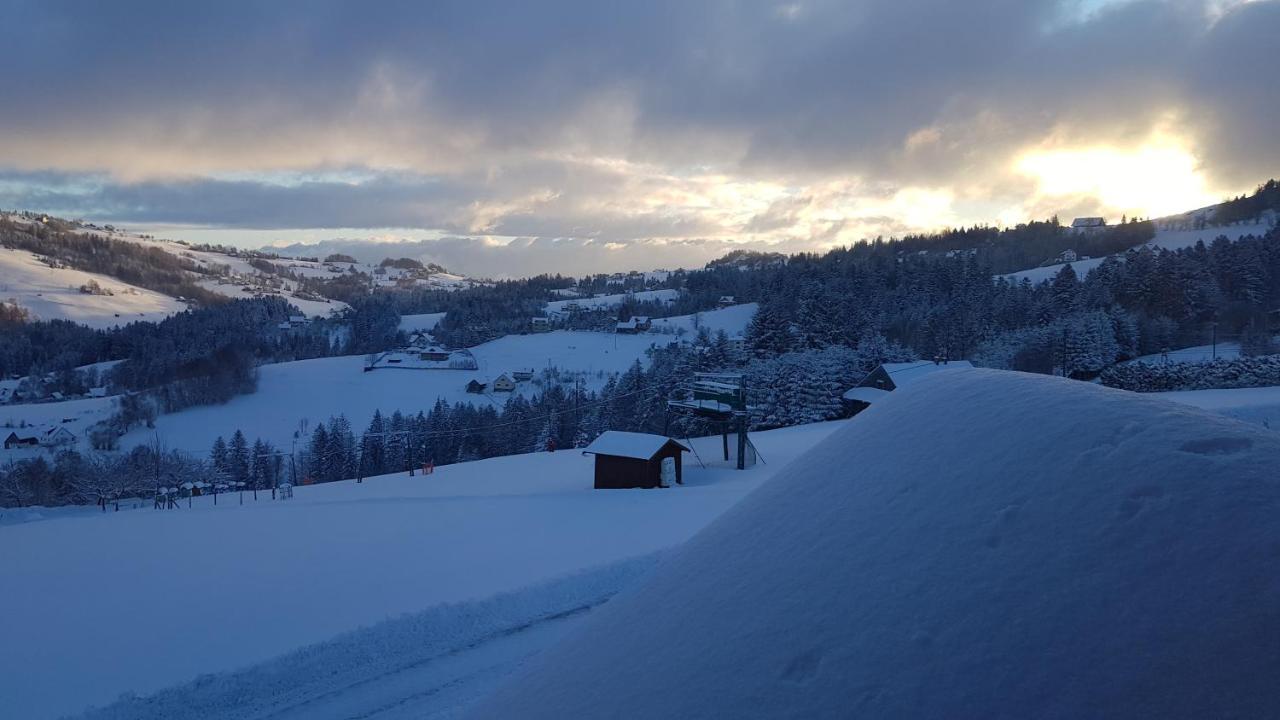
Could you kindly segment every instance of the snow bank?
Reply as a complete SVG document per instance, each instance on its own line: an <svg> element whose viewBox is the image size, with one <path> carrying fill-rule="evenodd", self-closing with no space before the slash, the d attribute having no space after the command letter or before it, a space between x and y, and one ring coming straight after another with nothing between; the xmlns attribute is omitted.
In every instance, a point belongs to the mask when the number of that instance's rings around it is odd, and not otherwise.
<svg viewBox="0 0 1280 720"><path fill-rule="evenodd" d="M1183 718L1272 716L1280 702L1280 579L1275 572L1280 543L1279 438L1265 430L1171 403L1057 378L975 370L934 376L860 415L724 515L659 566L645 585L623 592L479 708L473 717L538 717Z"/></svg>

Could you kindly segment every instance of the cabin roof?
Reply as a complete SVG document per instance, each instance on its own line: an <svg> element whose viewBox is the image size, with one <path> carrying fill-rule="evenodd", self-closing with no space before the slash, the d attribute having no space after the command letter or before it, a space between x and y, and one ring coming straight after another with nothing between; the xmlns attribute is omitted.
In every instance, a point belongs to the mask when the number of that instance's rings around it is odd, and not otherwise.
<svg viewBox="0 0 1280 720"><path fill-rule="evenodd" d="M593 454L614 456L646 460L651 459L669 443L673 443L682 450L690 451L685 445L669 437L644 433L617 431L606 431L581 452Z"/></svg>

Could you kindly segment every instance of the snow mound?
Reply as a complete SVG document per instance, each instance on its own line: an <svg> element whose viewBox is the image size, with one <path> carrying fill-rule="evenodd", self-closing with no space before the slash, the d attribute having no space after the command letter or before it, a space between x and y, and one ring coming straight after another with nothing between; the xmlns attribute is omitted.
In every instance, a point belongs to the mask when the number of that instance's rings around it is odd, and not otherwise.
<svg viewBox="0 0 1280 720"><path fill-rule="evenodd" d="M562 718L819 717L898 718L1183 718L1272 716L1280 700L1280 486L1280 437L1261 429L1172 403L1058 378L983 370L937 374L871 408L786 468L663 562L648 582L619 595L477 709L474 717Z"/></svg>

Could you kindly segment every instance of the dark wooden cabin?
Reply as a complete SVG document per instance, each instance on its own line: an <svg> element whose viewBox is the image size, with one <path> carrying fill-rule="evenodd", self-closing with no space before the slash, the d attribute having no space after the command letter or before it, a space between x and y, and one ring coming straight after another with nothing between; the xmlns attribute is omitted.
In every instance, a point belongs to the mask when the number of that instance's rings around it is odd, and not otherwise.
<svg viewBox="0 0 1280 720"><path fill-rule="evenodd" d="M595 455L594 488L599 489L649 488L664 487L662 480L662 470L664 462L669 461L674 467L674 478L676 483L682 484L682 453L689 451L686 446L668 437L641 433L607 431L582 452Z"/></svg>

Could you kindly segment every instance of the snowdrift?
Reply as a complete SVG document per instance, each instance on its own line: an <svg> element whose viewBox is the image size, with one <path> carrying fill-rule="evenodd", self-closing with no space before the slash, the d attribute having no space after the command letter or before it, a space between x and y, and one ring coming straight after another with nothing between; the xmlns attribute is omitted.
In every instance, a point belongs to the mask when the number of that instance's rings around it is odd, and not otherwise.
<svg viewBox="0 0 1280 720"><path fill-rule="evenodd" d="M1280 438L1265 430L1173 403L1051 377L975 370L936 375L872 408L800 458L678 550L641 586L625 591L473 712L477 718L855 717L860 718L1183 718L1275 716L1280 697Z"/></svg>

